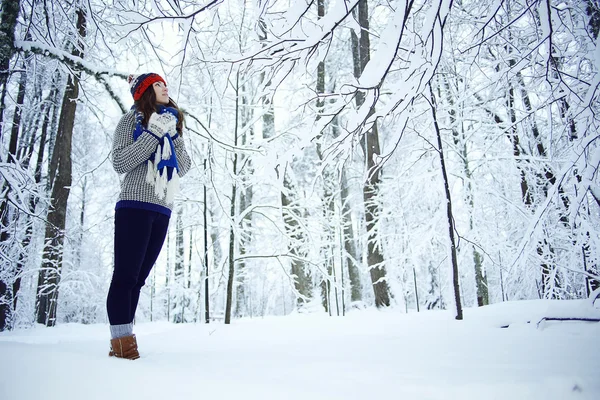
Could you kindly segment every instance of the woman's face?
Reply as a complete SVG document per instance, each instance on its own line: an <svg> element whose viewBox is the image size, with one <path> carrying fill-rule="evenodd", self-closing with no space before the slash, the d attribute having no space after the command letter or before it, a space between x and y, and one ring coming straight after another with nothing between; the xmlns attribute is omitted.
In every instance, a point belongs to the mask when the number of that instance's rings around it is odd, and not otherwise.
<svg viewBox="0 0 600 400"><path fill-rule="evenodd" d="M169 99L168 90L167 86L162 82L156 82L153 84L153 88L155 93L156 98L156 102L159 104L165 105L169 103Z"/></svg>

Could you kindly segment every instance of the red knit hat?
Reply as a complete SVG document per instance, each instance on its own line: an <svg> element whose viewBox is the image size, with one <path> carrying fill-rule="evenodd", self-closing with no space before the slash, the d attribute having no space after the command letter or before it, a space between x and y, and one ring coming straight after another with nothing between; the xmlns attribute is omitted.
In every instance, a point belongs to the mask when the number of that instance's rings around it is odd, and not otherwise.
<svg viewBox="0 0 600 400"><path fill-rule="evenodd" d="M130 87L130 91L135 101L139 100L148 87L152 85L157 82L162 82L166 85L165 80L159 75L155 73L145 73L147 74L135 75L129 75L128 80Z"/></svg>

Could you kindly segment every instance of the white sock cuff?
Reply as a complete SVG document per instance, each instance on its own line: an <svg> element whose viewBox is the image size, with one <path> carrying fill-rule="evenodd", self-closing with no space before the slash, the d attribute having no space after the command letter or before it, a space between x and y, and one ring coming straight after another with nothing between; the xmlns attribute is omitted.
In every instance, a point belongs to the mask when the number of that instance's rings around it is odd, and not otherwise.
<svg viewBox="0 0 600 400"><path fill-rule="evenodd" d="M116 325L110 325L111 338L114 339L126 336L129 336L133 334L133 321L132 323Z"/></svg>

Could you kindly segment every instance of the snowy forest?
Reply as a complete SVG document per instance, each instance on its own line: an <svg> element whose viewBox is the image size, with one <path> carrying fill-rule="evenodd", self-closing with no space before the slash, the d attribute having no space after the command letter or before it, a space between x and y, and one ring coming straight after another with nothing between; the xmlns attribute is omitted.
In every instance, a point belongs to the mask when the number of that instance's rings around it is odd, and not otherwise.
<svg viewBox="0 0 600 400"><path fill-rule="evenodd" d="M462 320L463 308L524 299L581 299L600 295L600 141L600 1L594 0L279 0L2 0L0 19L0 185L0 331L38 325L106 323L106 296L113 268L114 206L120 190L120 178L111 165L111 147L116 124L133 103L126 76L153 71L165 77L172 97L185 112L184 138L193 166L182 181L163 250L141 295L136 321L204 322L229 323L234 319L323 312L338 317L353 309L393 307L406 312L445 308Z"/></svg>

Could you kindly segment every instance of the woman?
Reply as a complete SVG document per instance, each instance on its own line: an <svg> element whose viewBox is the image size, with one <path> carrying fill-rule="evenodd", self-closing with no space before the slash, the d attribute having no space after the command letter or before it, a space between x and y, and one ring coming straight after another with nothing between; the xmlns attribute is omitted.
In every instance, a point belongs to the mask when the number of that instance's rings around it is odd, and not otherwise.
<svg viewBox="0 0 600 400"><path fill-rule="evenodd" d="M133 322L141 290L160 252L166 235L175 193L178 189L178 179L190 169L190 159L186 151L182 137L183 115L176 105L169 97L166 83L160 75L152 73L136 76L130 75L128 80L135 104L130 111L122 117L115 131L113 147L113 165L118 174L125 174L121 184L121 192L115 210L114 269L111 283L107 298L107 306L111 335L111 350L108 355L133 360L140 357L133 329Z"/></svg>

